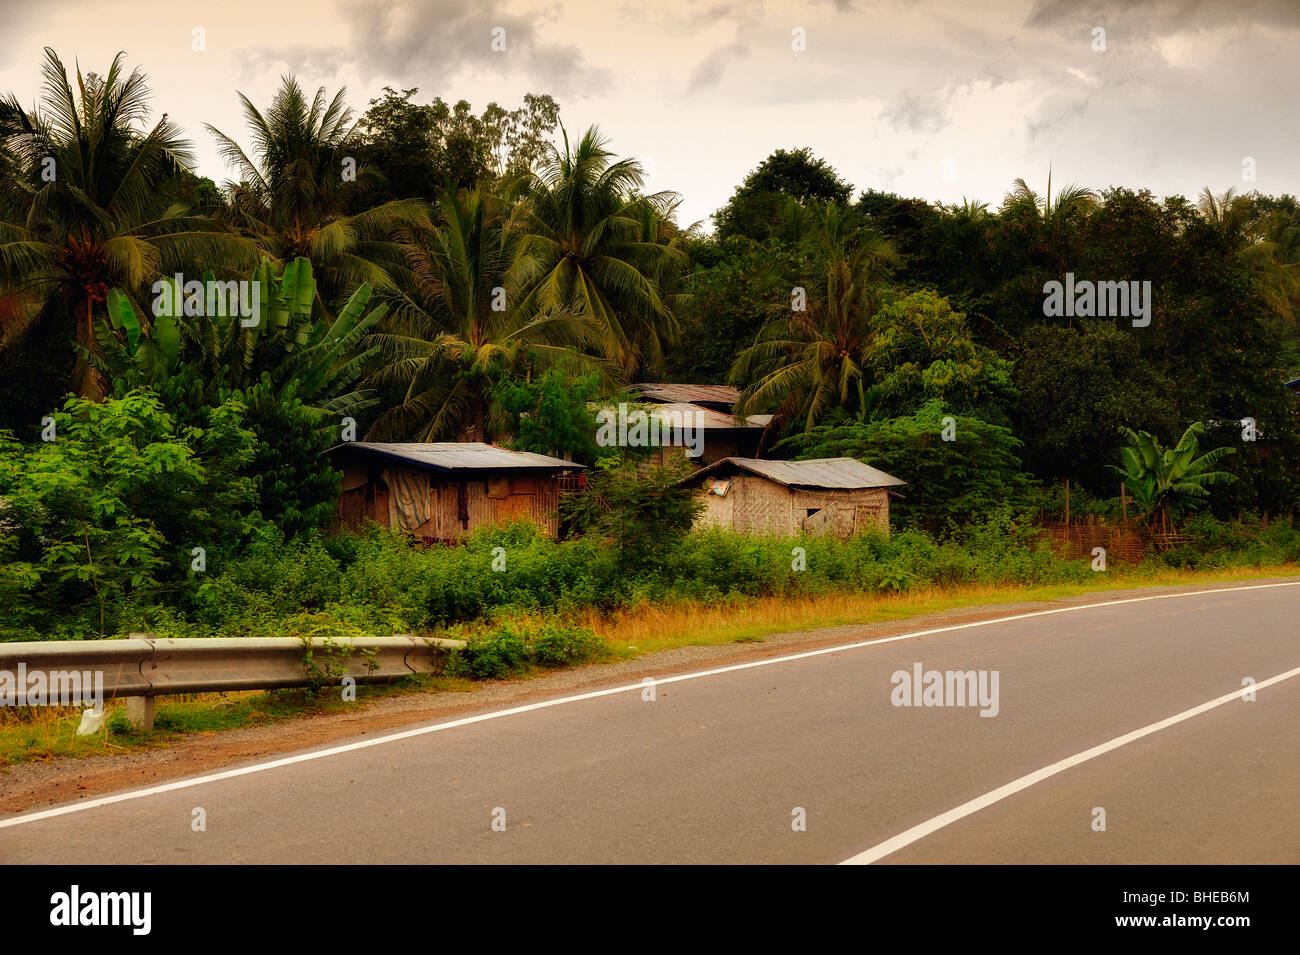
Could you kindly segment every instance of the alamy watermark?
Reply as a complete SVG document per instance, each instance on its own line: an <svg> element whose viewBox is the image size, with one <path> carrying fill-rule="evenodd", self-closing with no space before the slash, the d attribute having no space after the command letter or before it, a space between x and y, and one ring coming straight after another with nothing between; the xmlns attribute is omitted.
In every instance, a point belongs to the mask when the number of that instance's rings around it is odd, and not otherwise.
<svg viewBox="0 0 1300 955"><path fill-rule="evenodd" d="M703 414L698 411L684 412L680 410L656 409L651 411L636 409L629 412L627 403L621 401L615 410L606 408L597 412L596 444L603 447L654 447L685 446L689 457L701 457L704 446Z"/></svg>
<svg viewBox="0 0 1300 955"><path fill-rule="evenodd" d="M0 706L75 706L82 705L101 711L104 698L104 675L102 670L92 671L28 669L25 662L19 662L16 671L0 670Z"/></svg>
<svg viewBox="0 0 1300 955"><path fill-rule="evenodd" d="M1151 321L1152 282L1148 281L1099 281L1083 280L1076 282L1074 272L1067 272L1064 283L1052 279L1043 285L1044 296L1043 314L1048 317L1117 317L1132 318L1132 327L1147 327Z"/></svg>
<svg viewBox="0 0 1300 955"><path fill-rule="evenodd" d="M91 926L129 926L135 936L149 935L151 928L151 891L94 892L81 890L79 885L73 884L68 892L57 892L51 895L50 925L62 927Z"/></svg>
<svg viewBox="0 0 1300 955"><path fill-rule="evenodd" d="M916 662L911 671L901 670L893 672L890 683L895 687L891 693L891 702L896 707L912 706L935 707L980 707L980 717L993 717L999 713L999 671L953 671L923 670L922 663Z"/></svg>
<svg viewBox="0 0 1300 955"><path fill-rule="evenodd" d="M259 282L246 280L208 281L193 280L185 282L181 273L176 273L173 278L157 280L151 288L154 297L152 309L155 316L166 314L183 314L187 316L232 317L239 316L241 327L252 327L260 322L261 287Z"/></svg>

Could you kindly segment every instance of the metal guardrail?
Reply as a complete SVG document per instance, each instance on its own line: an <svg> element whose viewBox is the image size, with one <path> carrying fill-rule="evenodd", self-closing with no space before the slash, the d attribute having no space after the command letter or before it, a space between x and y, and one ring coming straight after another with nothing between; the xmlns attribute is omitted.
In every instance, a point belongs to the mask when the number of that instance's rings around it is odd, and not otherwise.
<svg viewBox="0 0 1300 955"><path fill-rule="evenodd" d="M155 698L159 695L303 687L319 682L325 674L332 681L350 677L357 683L386 683L414 674L434 672L447 651L466 645L463 641L409 635L311 640L312 665L304 663L309 647L297 638L156 638L149 634L134 634L124 640L20 642L0 644L0 670L16 675L21 667L29 681L34 673L45 673L45 686L56 686L56 673L102 673L104 700L126 699L128 720L151 731Z"/></svg>

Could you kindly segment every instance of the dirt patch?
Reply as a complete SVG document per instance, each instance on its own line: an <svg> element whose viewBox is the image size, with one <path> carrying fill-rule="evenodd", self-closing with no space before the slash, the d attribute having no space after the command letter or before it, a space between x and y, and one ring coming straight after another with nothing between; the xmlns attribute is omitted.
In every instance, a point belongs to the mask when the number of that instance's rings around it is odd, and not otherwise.
<svg viewBox="0 0 1300 955"><path fill-rule="evenodd" d="M1073 604L1106 602L1157 593L1213 589L1234 584L1157 587L1084 594L1056 601L1019 602L951 610L889 622L838 626L768 635L762 641L674 648L633 659L548 673L525 680L485 681L468 692L416 693L386 697L363 703L357 710L304 717L278 723L185 737L167 746L123 754L17 764L0 773L0 812L11 814L150 785L314 748L341 740L375 736L392 729L531 701L703 668L765 658L798 651Z"/></svg>

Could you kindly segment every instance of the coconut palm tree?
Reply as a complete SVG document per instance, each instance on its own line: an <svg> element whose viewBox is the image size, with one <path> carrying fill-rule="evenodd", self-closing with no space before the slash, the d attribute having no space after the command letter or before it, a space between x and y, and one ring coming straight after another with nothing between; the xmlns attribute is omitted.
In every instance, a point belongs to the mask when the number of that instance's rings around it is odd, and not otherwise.
<svg viewBox="0 0 1300 955"><path fill-rule="evenodd" d="M599 330L601 355L617 364L624 377L631 377L646 361L660 358L662 342L675 340L680 326L664 295L676 293L677 276L688 266L687 253L669 226L676 196L670 193L637 194L644 181L643 169L632 159L615 160L594 125L572 147L565 131L563 150L556 149L538 171L524 174L509 193L520 201L527 234L522 243L518 274L525 295L518 308L526 317L552 313L581 313Z"/></svg>
<svg viewBox="0 0 1300 955"><path fill-rule="evenodd" d="M401 292L390 298L390 311L382 331L369 340L381 349L382 366L368 381L378 388L402 387L401 401L381 416L371 430L373 436L412 436L418 440L485 440L493 436L488 392L497 376L520 371L528 359L543 364L578 350L590 350L599 345L600 331L584 314L551 307L539 313L531 302L527 309L519 266L527 228L521 207L481 189L446 191L438 202L436 220L431 226L402 229L398 240L405 266L396 272Z"/></svg>
<svg viewBox="0 0 1300 955"><path fill-rule="evenodd" d="M947 214L964 220L979 221L987 219L990 215L987 203L964 197L960 204L951 204L947 205L939 204L939 208ZM1028 191L1023 180L1017 180L1018 187L1024 187Z"/></svg>
<svg viewBox="0 0 1300 955"><path fill-rule="evenodd" d="M1215 448L1198 457L1199 439L1204 433L1204 424L1197 422L1189 426L1173 449L1164 449L1157 438L1147 432L1121 428L1131 444L1121 448L1122 467L1110 466L1132 493L1136 504L1151 530L1166 534L1174 531L1173 515L1177 510L1198 506L1208 495L1207 487L1233 481L1237 478L1229 472L1209 470L1221 459L1236 452L1232 447Z"/></svg>
<svg viewBox="0 0 1300 955"><path fill-rule="evenodd" d="M1072 185L1065 187L1054 197L1052 193L1051 173L1049 168L1046 191L1041 197L1029 187L1023 178L1016 178L1012 190L1005 196L1001 212L1003 216L1025 215L1046 225L1070 225L1096 206L1098 198L1094 191L1083 187Z"/></svg>
<svg viewBox="0 0 1300 955"><path fill-rule="evenodd" d="M1250 223L1251 211L1248 197L1238 194L1234 188L1230 188L1216 197L1209 187L1204 187L1198 199L1197 208L1205 221L1228 235L1240 237L1246 230Z"/></svg>
<svg viewBox="0 0 1300 955"><path fill-rule="evenodd" d="M734 412L739 417L766 410L775 413L773 428L800 416L807 433L829 410L848 407L863 377L862 358L871 334L871 319L881 305L886 281L899 256L893 246L876 231L850 223L841 207L831 204L816 208L816 226L804 244L816 264L812 282L791 281L792 288L806 288L806 300L802 309L783 302L773 308L778 315L764 326L753 345L739 354L729 375L732 383L743 388Z"/></svg>
<svg viewBox="0 0 1300 955"><path fill-rule="evenodd" d="M1258 279L1261 292L1272 311L1289 323L1295 322L1295 304L1300 297L1300 236L1293 226L1286 228L1286 217L1258 215L1255 202L1256 195L1240 195L1232 187L1216 197L1208 187L1201 191L1197 208L1205 222L1236 250L1236 262L1240 269Z"/></svg>
<svg viewBox="0 0 1300 955"><path fill-rule="evenodd" d="M321 295L329 302L364 282L381 291L394 289L386 266L400 265L400 253L389 237L395 228L427 222L426 208L418 200L402 199L371 206L369 202L382 184L378 172L356 163L360 141L359 125L345 102L345 88L329 100L322 86L309 103L300 84L287 75L264 115L242 92L240 97L252 140L252 157L231 137L212 126L206 127L218 140L223 157L235 168L240 179L225 184L229 208L224 217L235 230L251 239L264 254L283 264L302 256L314 262Z"/></svg>
<svg viewBox="0 0 1300 955"><path fill-rule="evenodd" d="M147 78L138 68L126 75L120 52L104 75L76 73L76 92L57 53L47 47L41 103L29 112L11 94L0 109L0 128L9 165L8 182L15 190L0 212L0 347L14 345L35 327L44 326L46 342L66 337L93 351L95 317L103 314L108 289L119 287L140 300L154 278L202 260L220 268L250 267L257 262L252 248L213 223L178 206L164 208L163 187L193 165L192 153L166 114L150 127ZM78 361L73 374L74 386L85 396L102 397L104 382L88 362Z"/></svg>

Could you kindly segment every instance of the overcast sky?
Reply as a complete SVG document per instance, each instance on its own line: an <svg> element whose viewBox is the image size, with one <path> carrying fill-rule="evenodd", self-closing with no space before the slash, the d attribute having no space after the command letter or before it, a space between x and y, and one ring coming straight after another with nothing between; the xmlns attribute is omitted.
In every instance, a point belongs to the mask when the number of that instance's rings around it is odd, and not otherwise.
<svg viewBox="0 0 1300 955"><path fill-rule="evenodd" d="M358 114L386 86L419 88L418 100L466 98L480 111L491 99L513 109L529 91L554 95L570 134L596 122L616 149L645 161L653 188L681 192L683 222L705 219L726 200L740 180L776 147L810 146L859 190L870 187L950 203L969 197L997 205L1018 176L1042 192L1050 164L1054 184L1125 185L1194 198L1204 186L1300 193L1300 129L1295 84L1300 53L1300 0L827 0L819 3L737 2L453 0L314 0L116 0L112 3L57 0L0 0L0 86L30 105L38 94L43 46L53 46L67 63L102 72L119 49L149 74L156 110L178 121L196 145L200 173L222 183L228 175L203 124L210 122L246 144L236 89L265 107L287 71L309 88L346 86ZM504 27L506 52L492 51L493 27ZM192 51L194 28L205 30L206 51ZM1254 159L1256 181L1243 181L1243 159ZM794 50L796 28L804 32L806 50Z"/></svg>

